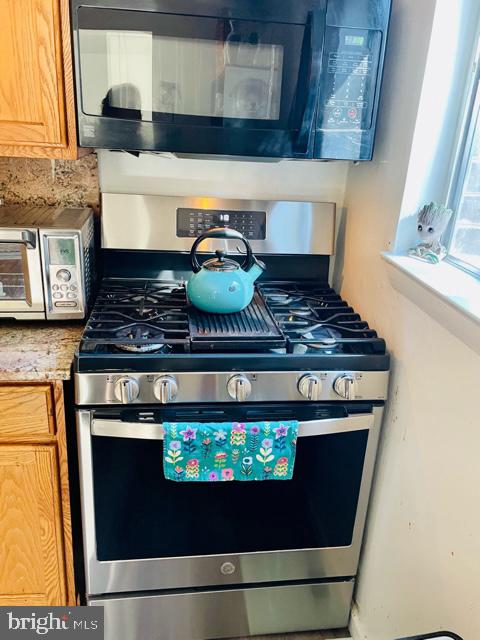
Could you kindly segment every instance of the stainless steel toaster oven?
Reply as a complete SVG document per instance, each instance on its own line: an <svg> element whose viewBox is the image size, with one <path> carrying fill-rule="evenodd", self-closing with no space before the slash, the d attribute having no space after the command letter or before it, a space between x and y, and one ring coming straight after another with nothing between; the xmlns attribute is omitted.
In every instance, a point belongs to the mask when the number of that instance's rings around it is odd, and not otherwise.
<svg viewBox="0 0 480 640"><path fill-rule="evenodd" d="M86 315L92 293L93 275L94 224L93 211L87 208L66 208L15 206L1 206L0 211L0 318L61 320L65 319L83 319Z"/></svg>

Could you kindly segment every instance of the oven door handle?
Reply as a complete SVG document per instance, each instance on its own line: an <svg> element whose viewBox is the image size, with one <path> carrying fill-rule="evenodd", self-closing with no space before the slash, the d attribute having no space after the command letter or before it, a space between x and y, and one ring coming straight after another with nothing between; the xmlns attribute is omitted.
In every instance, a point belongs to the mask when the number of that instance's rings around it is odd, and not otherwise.
<svg viewBox="0 0 480 640"><path fill-rule="evenodd" d="M0 232L0 243L14 243L25 244L29 248L35 249L36 245L36 237L35 233L30 230L26 229L2 229Z"/></svg>
<svg viewBox="0 0 480 640"><path fill-rule="evenodd" d="M158 440L164 440L164 431L161 423L131 422L124 422L120 420L96 419L94 418L91 423L90 433L95 436ZM374 425L374 415L370 413L354 414L348 417L299 422L298 429L298 437L308 437L371 429Z"/></svg>

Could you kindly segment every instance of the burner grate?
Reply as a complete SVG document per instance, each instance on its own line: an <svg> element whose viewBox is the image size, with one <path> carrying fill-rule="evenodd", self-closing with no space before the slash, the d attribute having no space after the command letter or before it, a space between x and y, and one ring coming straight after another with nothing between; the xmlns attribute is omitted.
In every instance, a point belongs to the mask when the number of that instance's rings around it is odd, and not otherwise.
<svg viewBox="0 0 480 640"><path fill-rule="evenodd" d="M286 338L288 353L363 354L385 353L385 343L369 325L361 320L359 315L330 287L306 282L265 282L258 286L273 316Z"/></svg>
<svg viewBox="0 0 480 640"><path fill-rule="evenodd" d="M188 319L186 309L187 302L184 288L176 282L154 282L105 280L97 298L82 338L83 348L89 351L100 347L111 348L138 353L164 350L168 348L178 348L188 351Z"/></svg>
<svg viewBox="0 0 480 640"><path fill-rule="evenodd" d="M252 301L248 307L241 312L230 314L214 314L206 313L190 307L188 313L192 350L226 350L233 351L251 348L256 350L285 347L285 340L277 324L270 313L261 295L257 291Z"/></svg>
<svg viewBox="0 0 480 640"><path fill-rule="evenodd" d="M335 355L384 355L386 350L385 343L333 289L310 281L268 281L258 284L252 303L243 312L232 314L214 314L201 312L188 303L184 282L104 279L83 335L80 351L91 354L115 354L119 352L172 355L189 353L240 353Z"/></svg>

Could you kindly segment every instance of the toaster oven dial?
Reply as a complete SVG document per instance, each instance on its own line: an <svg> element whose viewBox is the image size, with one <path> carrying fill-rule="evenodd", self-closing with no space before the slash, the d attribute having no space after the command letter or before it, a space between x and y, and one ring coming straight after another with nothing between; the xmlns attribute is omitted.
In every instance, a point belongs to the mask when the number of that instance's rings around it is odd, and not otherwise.
<svg viewBox="0 0 480 640"><path fill-rule="evenodd" d="M315 375L311 374L307 374L302 376L298 382L298 390L303 397L310 401L316 401L320 400L322 392L322 383L319 377Z"/></svg>
<svg viewBox="0 0 480 640"><path fill-rule="evenodd" d="M228 380L227 385L227 391L231 398L236 400L240 402L244 402L251 395L252 389L251 383L245 375L241 374L238 374L233 376Z"/></svg>
<svg viewBox="0 0 480 640"><path fill-rule="evenodd" d="M66 269L61 269L56 273L56 277L59 281L64 282L69 282L71 279L72 275L70 271Z"/></svg>
<svg viewBox="0 0 480 640"><path fill-rule="evenodd" d="M139 394L139 386L138 381L134 379L129 377L121 377L115 382L114 391L116 399L124 404L128 404L134 402L138 398Z"/></svg>
<svg viewBox="0 0 480 640"><path fill-rule="evenodd" d="M347 400L355 400L357 395L357 390L358 386L357 382L353 376L347 374L339 377L335 380L334 385L334 390L337 395Z"/></svg>
<svg viewBox="0 0 480 640"><path fill-rule="evenodd" d="M175 400L178 394L178 385L176 379L172 376L161 376L154 381L153 391L156 398L163 404L167 404Z"/></svg>

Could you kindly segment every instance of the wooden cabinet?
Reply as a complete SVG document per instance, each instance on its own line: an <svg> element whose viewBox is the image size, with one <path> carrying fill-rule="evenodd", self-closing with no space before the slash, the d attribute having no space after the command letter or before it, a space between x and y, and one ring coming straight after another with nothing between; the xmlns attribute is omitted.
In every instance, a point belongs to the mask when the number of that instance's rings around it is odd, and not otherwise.
<svg viewBox="0 0 480 640"><path fill-rule="evenodd" d="M71 605L75 604L66 446L62 383L32 385L0 385L0 606L35 605Z"/></svg>
<svg viewBox="0 0 480 640"><path fill-rule="evenodd" d="M78 150L77 145L70 32L69 0L0 0L0 155L60 158L76 158L89 150Z"/></svg>
<svg viewBox="0 0 480 640"><path fill-rule="evenodd" d="M8 385L0 386L0 442L5 439L10 440L24 437L28 438L37 436L54 437L54 409L51 385L25 385L16 386Z"/></svg>
<svg viewBox="0 0 480 640"><path fill-rule="evenodd" d="M64 571L63 550L57 472L56 450L53 446L30 445L18 446L0 445L0 512L2 516L0 523L0 545L2 560L0 564L0 603L6 605L47 605L66 604L66 587Z"/></svg>

